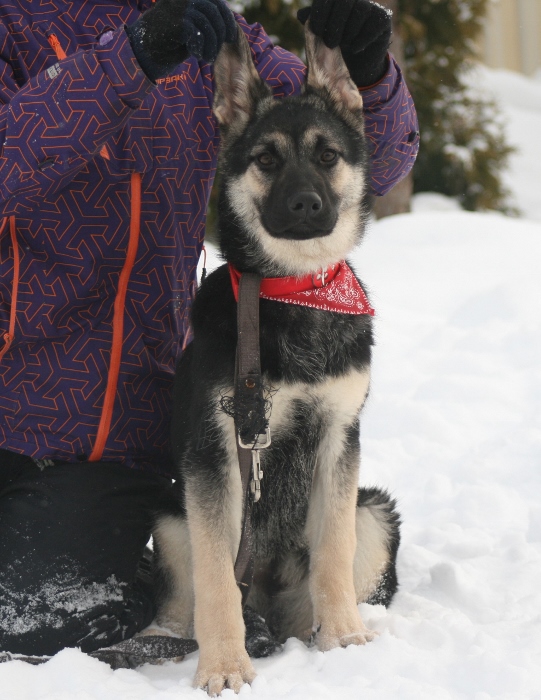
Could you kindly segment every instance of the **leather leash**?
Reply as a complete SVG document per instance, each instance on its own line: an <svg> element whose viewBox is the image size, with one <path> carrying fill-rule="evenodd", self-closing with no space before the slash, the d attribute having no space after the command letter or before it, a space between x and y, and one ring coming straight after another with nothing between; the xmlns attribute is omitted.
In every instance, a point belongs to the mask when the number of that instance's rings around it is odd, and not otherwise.
<svg viewBox="0 0 541 700"><path fill-rule="evenodd" d="M242 417L237 409L235 413L235 430L237 438L237 449L244 502L241 536L234 568L236 580L241 590L243 608L249 596L254 570L251 519L252 506L260 497L260 481L263 475L260 466L259 451L270 445L270 433L267 426L266 432L261 434L251 431L250 424L265 425L264 404L262 398L263 390L260 360L259 333L259 297L261 277L253 273L243 273L240 280L237 310L237 347L235 377L235 406L242 407Z"/></svg>

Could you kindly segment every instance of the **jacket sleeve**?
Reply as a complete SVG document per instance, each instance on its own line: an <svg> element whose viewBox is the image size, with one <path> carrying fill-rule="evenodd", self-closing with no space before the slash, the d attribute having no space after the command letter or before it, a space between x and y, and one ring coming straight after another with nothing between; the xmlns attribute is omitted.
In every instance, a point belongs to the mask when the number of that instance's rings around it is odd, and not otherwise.
<svg viewBox="0 0 541 700"><path fill-rule="evenodd" d="M389 67L386 75L375 85L361 90L365 108L365 126L370 148L372 190L375 195L384 195L412 169L419 147L418 123L415 108L399 67L390 55ZM304 83L306 68L299 58L279 47L274 46L260 24L250 25L238 14L237 19L249 39L255 64L261 76L269 83L276 97L297 94Z"/></svg>
<svg viewBox="0 0 541 700"><path fill-rule="evenodd" d="M365 112L365 126L366 134L371 144L371 176L373 193L380 196L386 194L389 190L409 173L413 166L419 149L419 127L415 107L401 71L394 58L390 56L389 68L386 75L376 85L361 89Z"/></svg>
<svg viewBox="0 0 541 700"><path fill-rule="evenodd" d="M109 136L120 129L154 87L139 68L123 28L104 36L104 42L87 51L80 51L48 68L31 79L21 87L17 85L9 58L13 50L7 30L2 26L0 39L0 215L20 213L58 190L72 179L75 173L96 155Z"/></svg>

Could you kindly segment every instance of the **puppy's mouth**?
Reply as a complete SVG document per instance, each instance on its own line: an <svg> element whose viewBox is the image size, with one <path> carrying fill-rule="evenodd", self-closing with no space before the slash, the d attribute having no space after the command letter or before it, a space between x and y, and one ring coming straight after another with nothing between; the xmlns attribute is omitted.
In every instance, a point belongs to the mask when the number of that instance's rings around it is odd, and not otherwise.
<svg viewBox="0 0 541 700"><path fill-rule="evenodd" d="M307 240L324 237L330 235L334 229L315 229L311 226L307 224L296 224L296 225L281 231L274 231L267 229L268 233L273 237L288 240Z"/></svg>

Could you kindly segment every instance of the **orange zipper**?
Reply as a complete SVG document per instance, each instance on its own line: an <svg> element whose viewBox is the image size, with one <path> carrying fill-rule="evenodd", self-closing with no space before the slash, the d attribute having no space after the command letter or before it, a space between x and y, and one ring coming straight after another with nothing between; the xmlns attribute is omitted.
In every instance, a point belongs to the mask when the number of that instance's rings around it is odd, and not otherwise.
<svg viewBox="0 0 541 700"><path fill-rule="evenodd" d="M128 284L135 260L137 251L140 234L141 192L141 174L133 173L131 179L131 211L130 236L126 259L120 275L117 293L114 304L113 325L113 335L110 361L107 384L102 412L95 442L89 461L97 461L101 459L110 429L119 376L122 349L125 302Z"/></svg>
<svg viewBox="0 0 541 700"><path fill-rule="evenodd" d="M20 272L20 259L16 233L16 225L15 216L9 216L10 226L10 232L13 250L14 262L14 267L11 304L9 326L8 332L3 335L4 345L0 352L0 362L9 349L15 336L16 313ZM8 217L5 217L0 230L1 237L7 223Z"/></svg>
<svg viewBox="0 0 541 700"><path fill-rule="evenodd" d="M62 48L58 39L55 34L51 34L48 36L48 40L56 55L59 60L65 59L67 56Z"/></svg>

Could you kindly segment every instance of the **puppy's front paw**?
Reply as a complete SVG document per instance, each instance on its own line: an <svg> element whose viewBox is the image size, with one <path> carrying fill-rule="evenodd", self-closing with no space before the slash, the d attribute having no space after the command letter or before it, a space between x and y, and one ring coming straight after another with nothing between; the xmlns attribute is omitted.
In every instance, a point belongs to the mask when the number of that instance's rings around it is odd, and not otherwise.
<svg viewBox="0 0 541 700"><path fill-rule="evenodd" d="M339 647L345 647L351 644L359 645L363 645L377 637L377 633L368 629L358 615L353 615L348 619L335 619L325 624L322 623L317 633L316 639L317 645L320 650L325 651Z"/></svg>
<svg viewBox="0 0 541 700"><path fill-rule="evenodd" d="M211 660L207 663L200 659L194 683L194 687L207 688L209 696L218 696L225 688L229 688L238 693L245 682L251 684L256 675L255 671L245 650L242 648L242 652L225 655L220 659L215 659Z"/></svg>

